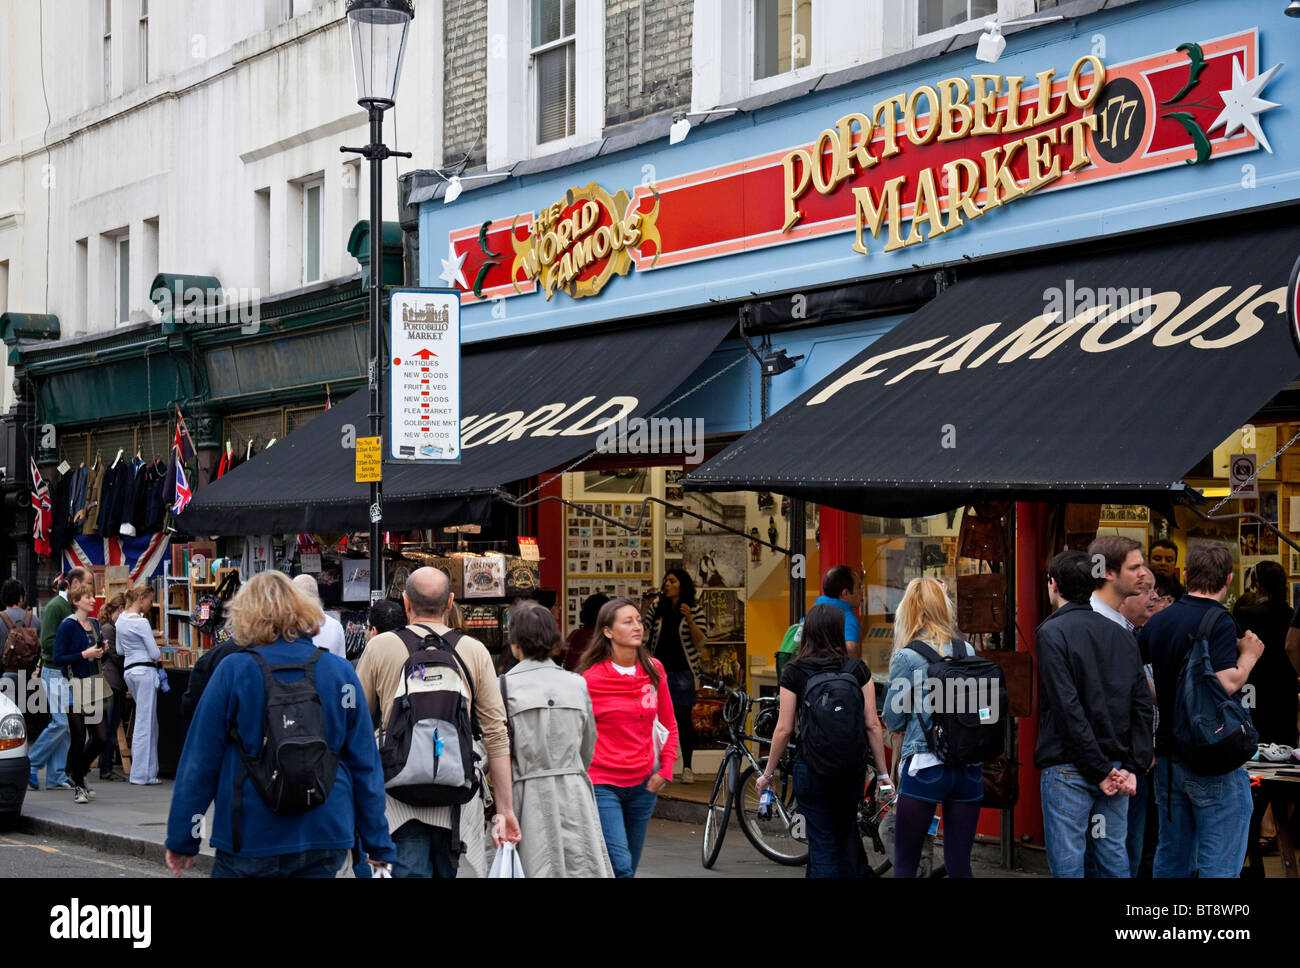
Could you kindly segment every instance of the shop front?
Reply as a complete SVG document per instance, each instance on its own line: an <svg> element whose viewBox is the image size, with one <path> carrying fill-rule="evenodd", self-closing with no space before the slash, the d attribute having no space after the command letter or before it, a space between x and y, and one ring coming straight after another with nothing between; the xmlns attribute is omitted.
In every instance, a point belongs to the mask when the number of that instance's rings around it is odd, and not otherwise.
<svg viewBox="0 0 1300 968"><path fill-rule="evenodd" d="M1185 556L1187 541L1231 531L1240 558L1253 524L1201 521L1193 495L1227 485L1228 454L1254 453L1263 468L1300 418L1290 386L1300 368L1285 316L1285 287L1300 246L1294 227L1300 193L1300 134L1285 118L1300 97L1300 82L1276 65L1294 45L1295 23L1265 2L1151 3L1042 29L990 66L960 52L830 80L793 99L756 99L693 129L679 145L644 131L487 179L446 205L438 173L408 175L420 214L421 281L460 289L467 355L479 345L670 325L703 312L730 317L732 325L698 362L671 370L657 416L682 422L673 429L630 423L582 460L498 469L501 480L529 478L507 505L531 504L527 526L543 537L543 583L560 591L567 633L591 593L647 595L677 566L691 578L705 607L707 669L756 692L775 687L774 653L787 625L811 603L826 568L846 563L862 574L861 650L876 675L888 672L893 610L908 580L922 574L958 579L991 565L957 555L964 510L973 502L1008 502L1006 550L991 568L1005 576L1001 627L981 633L1022 685L1010 753L1020 762L1020 803L1000 832L1042 843L1034 745L1033 633L1046 608L1042 565L1065 538L1065 507L1080 508L1093 533L1141 533L1142 547L1167 536ZM1290 462L1286 454L1263 470L1260 510L1289 534ZM646 358L626 362L623 376L681 349L668 332ZM1286 541L1256 539L1247 560L1263 548L1290 569ZM491 408L526 428L534 411L505 402ZM1250 447L1226 440L1247 423Z"/></svg>

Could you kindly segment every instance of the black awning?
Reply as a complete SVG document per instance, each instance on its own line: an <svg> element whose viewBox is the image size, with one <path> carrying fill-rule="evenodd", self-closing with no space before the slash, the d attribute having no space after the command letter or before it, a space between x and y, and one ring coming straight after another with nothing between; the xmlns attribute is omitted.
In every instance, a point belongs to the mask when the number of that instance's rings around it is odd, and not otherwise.
<svg viewBox="0 0 1300 968"><path fill-rule="evenodd" d="M1283 225L1225 234L1186 228L1185 240L1077 258L1066 262L997 272L959 281L831 375L685 478L686 486L701 490L767 489L846 510L889 516L915 516L957 506L976 497L1135 503L1167 499L1181 477L1300 372L1284 306L1289 273L1300 252L1300 226Z"/></svg>
<svg viewBox="0 0 1300 968"><path fill-rule="evenodd" d="M462 462L455 466L383 465L383 518L385 529L405 530L486 519L493 492L503 485L565 465L594 449L602 425L621 416L634 417L649 414L716 348L733 324L732 318L716 317L658 326L572 335L528 344L484 349L467 346L462 363ZM177 526L193 533L241 534L363 530L368 527L369 485L355 483L355 452L344 443L368 432L368 391L361 390L202 491L180 517Z"/></svg>

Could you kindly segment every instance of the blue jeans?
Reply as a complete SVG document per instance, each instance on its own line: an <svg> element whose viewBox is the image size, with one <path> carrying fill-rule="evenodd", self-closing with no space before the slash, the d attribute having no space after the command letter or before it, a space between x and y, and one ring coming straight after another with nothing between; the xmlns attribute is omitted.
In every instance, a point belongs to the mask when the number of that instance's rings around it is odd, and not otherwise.
<svg viewBox="0 0 1300 968"><path fill-rule="evenodd" d="M651 793L644 783L633 787L620 787L595 783L594 790L603 836L616 878L634 878L643 847L647 828L657 801L657 793Z"/></svg>
<svg viewBox="0 0 1300 968"><path fill-rule="evenodd" d="M343 850L316 850L264 857L245 857L217 851L210 877L215 878L334 878L349 852Z"/></svg>
<svg viewBox="0 0 1300 968"><path fill-rule="evenodd" d="M46 790L67 781L65 766L71 744L68 716L70 693L68 681L60 671L43 668L41 674L48 698L51 721L30 749L29 756L32 774L36 774L43 765L46 769Z"/></svg>
<svg viewBox="0 0 1300 968"><path fill-rule="evenodd" d="M391 835L396 849L397 859L393 864L392 873L394 878L453 879L457 874L459 858L453 851L452 833L448 828L434 827L416 820L408 820Z"/></svg>
<svg viewBox="0 0 1300 968"><path fill-rule="evenodd" d="M351 852L352 865L354 878L361 879L370 879L374 876L371 867L367 860L367 856L362 846L358 833L354 841L354 846Z"/></svg>
<svg viewBox="0 0 1300 968"><path fill-rule="evenodd" d="M1080 878L1085 876L1085 857L1089 857L1088 876L1119 878L1130 876L1126 846L1128 802L1130 798L1123 794L1105 796L1097 785L1086 780L1072 764L1048 766L1041 772L1040 785L1046 852L1052 876L1060 878Z"/></svg>
<svg viewBox="0 0 1300 968"><path fill-rule="evenodd" d="M1155 791L1159 820L1159 838L1153 872L1154 877L1191 877L1194 870L1199 878L1235 878L1240 876L1245 858L1252 807L1249 778L1243 767L1221 776L1202 776L1192 772L1170 758L1160 757L1156 766Z"/></svg>
<svg viewBox="0 0 1300 968"><path fill-rule="evenodd" d="M865 787L865 772L833 775L822 775L814 772L800 759L796 758L793 773L793 786L799 809L804 819L809 852L806 877L814 878L862 877L865 872L865 854L857 824L857 812Z"/></svg>

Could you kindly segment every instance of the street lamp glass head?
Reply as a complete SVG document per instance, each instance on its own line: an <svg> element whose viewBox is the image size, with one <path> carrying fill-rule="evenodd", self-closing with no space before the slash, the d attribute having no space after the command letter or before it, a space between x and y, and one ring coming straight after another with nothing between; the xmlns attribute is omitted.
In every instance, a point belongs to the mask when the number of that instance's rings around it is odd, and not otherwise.
<svg viewBox="0 0 1300 968"><path fill-rule="evenodd" d="M1300 0L1291 0L1284 12L1287 16L1300 18Z"/></svg>
<svg viewBox="0 0 1300 968"><path fill-rule="evenodd" d="M1007 40L1001 35L1000 27L996 21L990 21L987 25L978 43L976 55L977 60L987 63L996 63L1005 49Z"/></svg>
<svg viewBox="0 0 1300 968"><path fill-rule="evenodd" d="M347 16L350 27L358 101L363 104L377 102L386 107L395 102L409 26L415 11L410 0L348 0Z"/></svg>
<svg viewBox="0 0 1300 968"><path fill-rule="evenodd" d="M447 187L444 196L444 204L449 204L455 201L461 194L463 190L463 185L459 176L452 176L448 181Z"/></svg>

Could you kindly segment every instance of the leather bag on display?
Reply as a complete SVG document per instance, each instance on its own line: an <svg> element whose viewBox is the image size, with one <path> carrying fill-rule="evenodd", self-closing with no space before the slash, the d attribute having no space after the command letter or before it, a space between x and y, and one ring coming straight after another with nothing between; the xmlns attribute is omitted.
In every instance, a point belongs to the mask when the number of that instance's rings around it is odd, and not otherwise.
<svg viewBox="0 0 1300 968"><path fill-rule="evenodd" d="M966 635L1000 633L1005 631L1007 626L1006 596L1007 590L1005 573L984 573L959 576L957 580L958 629Z"/></svg>
<svg viewBox="0 0 1300 968"><path fill-rule="evenodd" d="M958 555L962 557L987 561L1006 561L1008 554L1007 538L1009 506L1008 502L974 502L965 509L959 536Z"/></svg>

